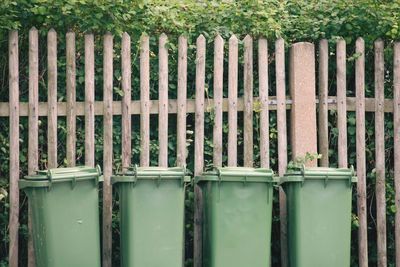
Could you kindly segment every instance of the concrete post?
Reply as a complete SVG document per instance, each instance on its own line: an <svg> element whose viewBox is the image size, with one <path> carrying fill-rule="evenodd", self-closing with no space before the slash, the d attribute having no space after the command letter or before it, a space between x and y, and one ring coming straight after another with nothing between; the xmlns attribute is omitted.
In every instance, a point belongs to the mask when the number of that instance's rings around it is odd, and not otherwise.
<svg viewBox="0 0 400 267"><path fill-rule="evenodd" d="M316 103L315 102L316 97L315 74L315 51L314 44L305 42L297 43L292 46L290 56L290 92L292 100L291 117L291 146L293 159L305 156L307 152L312 153L317 153ZM317 161L307 162L307 166L317 166Z"/></svg>

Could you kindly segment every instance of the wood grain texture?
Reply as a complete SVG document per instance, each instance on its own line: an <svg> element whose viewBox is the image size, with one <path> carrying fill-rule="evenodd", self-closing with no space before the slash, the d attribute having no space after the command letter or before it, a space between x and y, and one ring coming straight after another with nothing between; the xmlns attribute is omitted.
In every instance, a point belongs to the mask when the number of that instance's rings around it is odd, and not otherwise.
<svg viewBox="0 0 400 267"><path fill-rule="evenodd" d="M269 118L268 95L269 88L268 83L269 83L268 74L268 43L266 39L262 38L258 42L258 55L259 91L260 113L260 163L261 167L266 168L270 168L269 159Z"/></svg>
<svg viewBox="0 0 400 267"><path fill-rule="evenodd" d="M337 117L338 139L338 144L340 144L338 147L338 168L348 168L347 151L347 111L346 90L347 92L346 83L346 44L345 40L341 39L337 42L336 49L336 54L337 76L336 75L337 83Z"/></svg>
<svg viewBox="0 0 400 267"><path fill-rule="evenodd" d="M158 131L159 143L159 166L164 167L168 167L168 50L167 46L168 40L167 35L161 34L159 41L159 127Z"/></svg>
<svg viewBox="0 0 400 267"><path fill-rule="evenodd" d="M122 166L125 171L131 164L132 149L131 146L131 90L131 39L129 35L125 32L122 36L121 53L121 61L122 79L121 83L123 92L123 97L121 103L122 121Z"/></svg>
<svg viewBox="0 0 400 267"><path fill-rule="evenodd" d="M283 38L279 38L275 43L275 58L276 80L277 123L278 137L278 175L283 176L286 171L287 163L287 131L286 108L286 92L285 59L285 46ZM281 258L281 267L288 267L288 258L287 235L287 214L286 195L282 188L279 189L280 225Z"/></svg>
<svg viewBox="0 0 400 267"><path fill-rule="evenodd" d="M222 158L223 148L222 139L223 113L222 109L223 95L223 71L224 41L220 35L217 35L214 41L214 78L213 82L214 112L213 138L213 165L216 167L222 167Z"/></svg>
<svg viewBox="0 0 400 267"><path fill-rule="evenodd" d="M76 158L76 109L75 105L76 101L76 63L75 56L76 58L75 37L75 33L70 31L66 35L66 92L67 114L66 118L67 122L66 149L67 166L75 166Z"/></svg>
<svg viewBox="0 0 400 267"><path fill-rule="evenodd" d="M395 258L396 266L400 266L400 211L400 191L400 42L396 42L394 45L393 72L393 94L394 102L393 106L394 112L393 116L394 124L394 173L395 195L395 204L397 212L396 211L395 218Z"/></svg>
<svg viewBox="0 0 400 267"><path fill-rule="evenodd" d="M149 166L150 160L150 153L149 149L150 143L150 102L149 100L150 82L149 41L149 36L142 34L140 42L140 101L141 105L140 112L141 110L140 119L140 146L141 150L140 157L140 165L144 167Z"/></svg>
<svg viewBox="0 0 400 267"><path fill-rule="evenodd" d="M33 175L38 168L38 129L38 97L39 75L39 44L38 31L36 28L32 28L29 32L29 104L28 127L29 131L28 152L28 174ZM32 209L30 204L28 202L28 266L35 266L35 259L33 239L32 218Z"/></svg>
<svg viewBox="0 0 400 267"><path fill-rule="evenodd" d="M287 161L287 130L286 107L286 86L285 63L285 54L284 39L278 39L275 44L275 57L276 79L276 87L277 119L278 141L278 171L279 175L283 175L286 171Z"/></svg>
<svg viewBox="0 0 400 267"><path fill-rule="evenodd" d="M130 104L131 115L141 115L141 100L132 100ZM177 99L168 99L168 114L177 114L178 110L178 103ZM38 112L40 116L48 117L49 104L46 102L39 102ZM365 98L365 112L375 112L375 98ZM76 102L76 116L85 116L87 102L84 102ZM103 116L103 101L93 101L94 115L99 116ZM347 111L356 111L356 97L346 97L346 101ZM0 117L9 117L9 102L0 102ZM195 99L186 99L186 114L195 113ZM29 114L29 107L28 102L20 102L20 117L27 117ZM150 106L150 114L159 114L159 100L149 100ZM59 117L66 116L66 102L57 102L57 113ZM393 99L384 99L384 113L393 113ZM276 96L269 96L268 100L269 110L272 111L276 111L278 106ZM337 110L338 106L336 96L330 96L328 99L328 110ZM121 101L113 101L113 115L122 115ZM239 113L244 110L244 104L243 97L238 97L236 103L236 109ZM209 112L213 110L214 103L214 99L208 99L205 103L205 112ZM230 98L224 98L222 104L223 112L229 112L229 104ZM292 106L292 101L289 96L286 96L286 100L283 104L286 110L290 110ZM254 97L253 102L259 102L259 97ZM315 103L318 104L320 100L316 99Z"/></svg>
<svg viewBox="0 0 400 267"><path fill-rule="evenodd" d="M178 53L178 69L177 106L177 166L185 166L186 164L187 151L186 144L186 128L187 96L187 39L183 36L179 36Z"/></svg>
<svg viewBox="0 0 400 267"><path fill-rule="evenodd" d="M229 56L228 79L228 100L229 104L228 111L228 166L237 166L237 127L238 97L238 40L236 36L232 35L229 40Z"/></svg>
<svg viewBox="0 0 400 267"><path fill-rule="evenodd" d="M375 153L376 187L375 185L376 195L377 221L377 245L378 267L386 267L387 265L386 215L386 200L385 177L385 138L384 115L384 81L385 77L384 60L384 44L382 40L378 40L374 42L375 52L375 98Z"/></svg>
<svg viewBox="0 0 400 267"><path fill-rule="evenodd" d="M356 60L356 68L355 72L356 86L356 143L357 165L357 175L358 179L357 188L357 202L359 222L358 236L359 254L359 267L368 267L368 261L367 217L366 194L366 166L365 143L365 47L363 38L358 38L356 42L356 52L360 55Z"/></svg>
<svg viewBox="0 0 400 267"><path fill-rule="evenodd" d="M243 77L244 85L244 112L243 116L244 124L243 132L244 152L244 167L253 167L253 40L248 34L244 39L244 79Z"/></svg>
<svg viewBox="0 0 400 267"><path fill-rule="evenodd" d="M48 63L48 164L47 168L58 168L57 157L57 113L58 115L57 104L57 34L54 30L50 30L47 35Z"/></svg>
<svg viewBox="0 0 400 267"><path fill-rule="evenodd" d="M319 84L319 94L318 117L318 151L322 156L320 160L320 165L323 167L329 167L329 150L328 127L328 102L327 104L328 96L328 65L329 53L328 42L325 38L319 42Z"/></svg>
<svg viewBox="0 0 400 267"><path fill-rule="evenodd" d="M197 38L196 71L196 88L195 111L195 171L194 169L195 175L201 174L203 170L204 158L204 114L205 82L205 67L206 45L206 41L203 35L201 35Z"/></svg>
<svg viewBox="0 0 400 267"><path fill-rule="evenodd" d="M206 45L206 41L203 35L200 35L197 39L196 43L197 47L196 60L196 85L195 120L195 158L194 175L199 175L203 172L204 156L204 105L205 83L205 67ZM195 184L194 193L194 254L193 258L194 262L194 267L202 267L202 244L203 206L203 202L201 190L199 186Z"/></svg>
<svg viewBox="0 0 400 267"><path fill-rule="evenodd" d="M10 129L9 134L10 155L9 166L10 171L9 176L9 223L8 227L9 233L9 267L18 267L18 259L19 255L18 246L18 240L19 236L18 232L19 226L19 189L18 185L19 175L19 56L18 31L11 31L9 34L8 51L9 55L9 115L10 113L9 125Z"/></svg>
<svg viewBox="0 0 400 267"><path fill-rule="evenodd" d="M111 182L113 154L113 137L112 133L113 127L112 104L113 96L113 36L109 33L105 33L103 41L103 46L104 50L103 55L103 98L104 106L103 129L103 137L104 141L103 150L103 174L104 178L103 185L103 230L102 228L103 235L102 258L103 266L111 266L112 260L111 256L112 250L112 191Z"/></svg>
<svg viewBox="0 0 400 267"><path fill-rule="evenodd" d="M84 106L85 124L85 165L89 166L94 167L95 163L94 154L95 154L94 143L95 145L94 132L94 120L95 116L94 111L95 110L94 105L95 83L94 76L94 34L85 34L85 98Z"/></svg>
<svg viewBox="0 0 400 267"><path fill-rule="evenodd" d="M28 174L30 175L34 174L37 169L38 171L38 102L39 70L39 53L38 32L36 28L32 28L29 33L29 105L28 126L29 131L28 150Z"/></svg>

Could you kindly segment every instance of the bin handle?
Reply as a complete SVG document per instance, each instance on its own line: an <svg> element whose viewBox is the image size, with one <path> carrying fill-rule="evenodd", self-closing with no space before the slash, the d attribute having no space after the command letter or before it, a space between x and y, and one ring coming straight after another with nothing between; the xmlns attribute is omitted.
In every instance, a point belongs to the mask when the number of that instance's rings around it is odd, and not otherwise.
<svg viewBox="0 0 400 267"><path fill-rule="evenodd" d="M52 176L52 174L51 169L48 169L47 173L47 177L49 181L48 189L50 192L52 185L52 179L53 181Z"/></svg>
<svg viewBox="0 0 400 267"><path fill-rule="evenodd" d="M132 185L133 184L134 186L138 179L138 175L139 171L138 172L139 167L137 164L133 165L135 166L128 168L132 170L133 174L128 176L133 177ZM185 185L187 179L185 178L189 177L187 174L187 170L186 165L183 165L182 167L183 171L182 175L178 175L180 176L182 186ZM151 175L152 177L156 176L155 180L158 187L160 184L162 179L163 179L161 174L157 174L159 175ZM125 176L124 172L121 176ZM167 174L167 177L170 177L170 175L168 176ZM176 177L174 174L173 177Z"/></svg>
<svg viewBox="0 0 400 267"><path fill-rule="evenodd" d="M97 174L98 174L95 180L96 187L97 186L98 186L100 178L102 180L103 180L102 173L100 165L97 164L96 166Z"/></svg>
<svg viewBox="0 0 400 267"><path fill-rule="evenodd" d="M354 167L352 164L350 168L351 170L351 176L349 178L349 184L350 188L352 186L353 178L354 177L356 176L355 172Z"/></svg>
<svg viewBox="0 0 400 267"><path fill-rule="evenodd" d="M350 167L351 171L351 175L349 175L349 180L348 178L349 186L353 185L352 184L354 179L355 176L356 178L356 174L354 168L354 167L352 164ZM300 170L303 177L302 184L302 185L304 184L305 170L305 165L303 164ZM329 174L326 174L325 177L324 181L324 185L326 188L329 178Z"/></svg>
<svg viewBox="0 0 400 267"><path fill-rule="evenodd" d="M71 180L71 185L72 189L74 189L76 185L76 176L74 175Z"/></svg>

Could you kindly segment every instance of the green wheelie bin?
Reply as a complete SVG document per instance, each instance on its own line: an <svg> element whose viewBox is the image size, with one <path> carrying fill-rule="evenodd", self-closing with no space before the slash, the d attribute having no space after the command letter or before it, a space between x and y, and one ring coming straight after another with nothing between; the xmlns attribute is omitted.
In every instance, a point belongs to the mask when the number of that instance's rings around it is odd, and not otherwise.
<svg viewBox="0 0 400 267"><path fill-rule="evenodd" d="M184 262L184 222L185 188L190 179L186 174L185 168L177 167L172 168L152 167L133 167L123 173L112 176L112 182L119 196L121 245L121 267L182 267Z"/></svg>
<svg viewBox="0 0 400 267"><path fill-rule="evenodd" d="M288 229L289 266L292 267L350 267L351 220L352 196L352 186L357 180L353 168L349 169L345 168L307 168L303 166L288 169L287 173L282 177L281 182L287 197Z"/></svg>
<svg viewBox="0 0 400 267"><path fill-rule="evenodd" d="M219 168L212 172L207 172L196 178L196 182L200 185L204 203L203 220L203 267L241 267L245 266L258 267L269 267L270 259L273 192L273 185L275 181L271 170L240 167Z"/></svg>
<svg viewBox="0 0 400 267"><path fill-rule="evenodd" d="M27 194L32 213L33 239L37 267L76 267L101 266L100 241L99 212L98 182L102 180L100 168L82 167L50 169L45 171L39 171L34 175L26 176L19 181L19 187Z"/></svg>

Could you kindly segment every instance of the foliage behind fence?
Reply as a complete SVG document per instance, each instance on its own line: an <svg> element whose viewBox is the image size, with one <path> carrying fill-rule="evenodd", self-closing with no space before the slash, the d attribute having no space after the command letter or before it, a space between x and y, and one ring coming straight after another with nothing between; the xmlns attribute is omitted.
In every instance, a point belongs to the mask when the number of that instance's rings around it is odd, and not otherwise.
<svg viewBox="0 0 400 267"><path fill-rule="evenodd" d="M326 37L329 41L329 54L328 91L330 96L336 96L339 85L336 81L336 36L343 36L347 44L347 97L355 96L355 73L354 64L360 55L354 49L357 36L365 36L366 50L366 77L365 91L366 97L374 97L374 62L373 41L379 37L385 40L384 54L385 58L384 86L386 98L393 98L393 41L399 37L398 24L399 4L370 1L338 1L333 4L328 1L265 1L215 2L211 1L164 4L158 1L128 3L120 2L107 2L101 5L83 1L67 3L56 1L4 1L0 4L1 52L0 100L8 103L8 29L19 28L20 62L20 101L28 102L28 29L32 26L39 28L39 54L38 83L39 101L48 101L47 32L50 27L57 29L58 49L57 69L58 73L57 100L62 102L66 100L66 30L73 29L76 33L76 83L77 101L84 101L85 76L84 65L85 56L83 32L94 32L94 65L95 101L103 100L103 63L102 34L106 31L114 32L114 52L113 99L119 101L123 98L120 50L122 32L127 31L131 35L132 75L132 99L138 101L140 97L139 38L143 31L149 34L150 99L158 99L158 37L161 32L168 33L169 75L169 99L177 99L178 73L178 35L185 34L188 43L187 62L187 97L192 100L195 95L196 68L196 37L202 33L206 38L205 63L205 104L214 97L213 67L214 63L214 36L218 33L225 39L224 50L224 72L223 77L224 97L228 97L227 91L228 79L228 39L234 32L238 38L238 62L243 65L243 36L248 33L256 40L259 35L269 37L269 96L275 96L277 85L275 65L277 57L274 41L276 36L284 36L287 43L302 40L314 41ZM375 110L374 102L366 101L366 161L369 239L369 258L372 265L377 261L376 255L375 150L374 114L369 112ZM394 261L394 215L396 210L394 196L393 176L394 162L392 113L385 113L386 193L388 232L388 251L389 267ZM337 166L338 130L336 122L339 115L331 103L329 113L329 159L331 165ZM215 118L212 108L205 111L204 167L212 167L213 151L212 127ZM348 163L356 165L356 136L355 99L349 99L349 107L354 104L354 110L347 113L348 147ZM8 178L9 146L9 122L7 117L1 117L0 122L3 130L0 134L1 149L0 154L1 176ZM276 111L270 110L269 150L271 167L278 171L278 129ZM39 119L38 151L40 155L39 165L42 169L48 166L48 119L42 115ZM1 232L0 259L6 259L8 252L8 202L0 201L0 222ZM28 165L28 119L23 116L20 120L19 130L21 134L20 149L21 175L26 174ZM76 120L76 164L84 163L85 121L78 108ZM65 165L67 156L65 144L68 136L66 119L62 116L58 118L58 164ZM103 119L96 115L94 122L95 162L103 162ZM115 168L121 167L121 117L116 115L113 124L113 145ZM168 126L168 163L173 166L176 161L176 117L172 113ZM140 162L140 136L139 117L136 112L132 117L132 162ZM191 112L187 118L188 167L194 171L194 133L195 116ZM260 112L254 112L254 162L257 167L260 163ZM150 131L150 165L157 165L159 148L157 131ZM27 229L26 210L26 199L21 197L21 246L25 247ZM254 94L258 97L258 62L255 58L253 67L254 77ZM243 131L238 128L238 159L243 159ZM188 218L188 237L187 258L191 259L192 224ZM227 151L228 125L224 114L223 137L223 151ZM238 68L238 93L243 96L243 68ZM353 231L353 262L357 263L357 234ZM273 243L274 264L279 262L279 244ZM20 260L25 267L27 250L20 248ZM189 214L191 219L193 192L188 199ZM274 223L275 240L279 238L279 223ZM150 115L152 128L157 128L156 115ZM114 214L115 241L119 238L115 222L118 215ZM358 217L354 215L353 226L355 231L358 227ZM8 189L8 179L1 179L2 187ZM141 107L137 101L133 106L134 113ZM257 42L254 42L254 59L257 54ZM227 154L222 154L223 162L228 163ZM238 113L238 120L243 120L243 113ZM47 109L39 105L39 112ZM389 103L384 106L389 109L393 105ZM68 112L64 105L60 110ZM118 250L113 255L117 260ZM255 111L259 102L255 101Z"/></svg>

